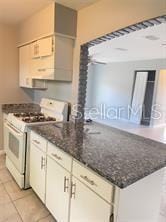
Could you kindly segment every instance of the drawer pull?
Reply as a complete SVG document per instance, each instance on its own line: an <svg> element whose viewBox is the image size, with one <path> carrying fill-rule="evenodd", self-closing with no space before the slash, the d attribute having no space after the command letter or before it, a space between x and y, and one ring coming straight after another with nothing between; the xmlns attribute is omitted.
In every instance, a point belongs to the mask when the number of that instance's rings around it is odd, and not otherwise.
<svg viewBox="0 0 166 222"><path fill-rule="evenodd" d="M42 69L38 69L39 72L43 72L47 70L44 68Z"/></svg>
<svg viewBox="0 0 166 222"><path fill-rule="evenodd" d="M41 143L39 141L35 140L33 140L33 142L39 145Z"/></svg>
<svg viewBox="0 0 166 222"><path fill-rule="evenodd" d="M56 154L52 153L52 156L56 158L58 160L62 160L62 158Z"/></svg>
<svg viewBox="0 0 166 222"><path fill-rule="evenodd" d="M69 186L69 177L68 179L65 175L64 180L64 192L68 192Z"/></svg>
<svg viewBox="0 0 166 222"><path fill-rule="evenodd" d="M88 183L93 186L97 186L93 180L91 180L86 176L80 175L80 177Z"/></svg>

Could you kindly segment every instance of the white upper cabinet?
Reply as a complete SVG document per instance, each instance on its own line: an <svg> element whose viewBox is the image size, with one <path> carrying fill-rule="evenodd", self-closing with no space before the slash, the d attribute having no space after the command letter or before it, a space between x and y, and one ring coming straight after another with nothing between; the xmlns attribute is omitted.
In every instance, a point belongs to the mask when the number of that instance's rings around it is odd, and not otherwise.
<svg viewBox="0 0 166 222"><path fill-rule="evenodd" d="M55 70L55 56L54 41L55 37L54 36L50 36L50 37L43 38L35 42L30 44L31 58L30 70L32 78L35 79L50 79L54 80L55 78L54 74Z"/></svg>
<svg viewBox="0 0 166 222"><path fill-rule="evenodd" d="M41 39L38 41L39 47L39 53L40 57L52 56L51 55L53 54L54 50L53 45L54 47L53 41L53 37L49 37Z"/></svg>
<svg viewBox="0 0 166 222"><path fill-rule="evenodd" d="M49 37L41 39L37 41L36 41L30 45L31 51L31 58L33 59L41 57L45 57L53 55L53 37Z"/></svg>
<svg viewBox="0 0 166 222"><path fill-rule="evenodd" d="M32 88L32 82L36 79L64 81L72 81L73 58L74 40L76 36L77 18L77 12L64 6L55 3L38 13L34 16L29 19L23 24L20 27L20 37L19 39L21 43L26 45L25 48L28 52L23 52L23 47L19 47L20 55L20 87L28 87ZM49 23L50 29L49 27L50 33L46 32L45 24ZM50 24L50 19L54 20ZM40 26L38 21L41 21ZM45 23L42 26L42 21ZM50 12L51 16L48 16ZM31 31L34 30L34 33Z"/></svg>
<svg viewBox="0 0 166 222"><path fill-rule="evenodd" d="M19 83L21 87L32 87L32 81L30 73L30 49L29 45L24 46L20 47L19 52Z"/></svg>

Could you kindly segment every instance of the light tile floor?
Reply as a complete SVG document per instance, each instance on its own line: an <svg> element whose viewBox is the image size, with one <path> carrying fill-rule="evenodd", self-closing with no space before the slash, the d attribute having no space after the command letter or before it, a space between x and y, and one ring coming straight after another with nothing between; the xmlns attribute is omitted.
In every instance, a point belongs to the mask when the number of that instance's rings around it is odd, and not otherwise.
<svg viewBox="0 0 166 222"><path fill-rule="evenodd" d="M138 135L155 140L166 144L166 126L154 127L150 127L137 124L132 123L128 121L118 120L110 120L106 119L104 120L98 119L94 121L117 128L131 133Z"/></svg>
<svg viewBox="0 0 166 222"><path fill-rule="evenodd" d="M21 190L15 182L5 166L5 155L0 155L0 222L56 222L49 212L40 200L31 189L25 190Z"/></svg>
<svg viewBox="0 0 166 222"><path fill-rule="evenodd" d="M49 212L40 200L31 189L25 190L21 190L15 182L5 166L5 155L0 155L0 222L56 222ZM161 207L161 212L160 217L158 222L166 222L166 175L163 182L163 193Z"/></svg>

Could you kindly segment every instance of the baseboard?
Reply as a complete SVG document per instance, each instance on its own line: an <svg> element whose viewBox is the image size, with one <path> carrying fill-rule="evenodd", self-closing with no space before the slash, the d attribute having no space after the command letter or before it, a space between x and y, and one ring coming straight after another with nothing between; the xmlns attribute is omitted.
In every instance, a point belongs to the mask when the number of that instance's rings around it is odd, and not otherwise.
<svg viewBox="0 0 166 222"><path fill-rule="evenodd" d="M4 150L0 150L0 155L6 154L5 153L5 151Z"/></svg>

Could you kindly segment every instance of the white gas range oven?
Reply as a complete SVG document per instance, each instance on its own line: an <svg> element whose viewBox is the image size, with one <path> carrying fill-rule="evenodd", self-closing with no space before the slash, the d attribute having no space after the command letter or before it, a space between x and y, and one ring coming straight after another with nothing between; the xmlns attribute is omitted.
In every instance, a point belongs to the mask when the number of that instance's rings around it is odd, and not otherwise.
<svg viewBox="0 0 166 222"><path fill-rule="evenodd" d="M30 187L29 182L29 141L28 126L39 124L53 123L56 122L67 121L68 117L68 104L64 102L53 100L46 99L42 99L40 104L41 108L41 112L19 113L11 113L7 115L7 120L4 124L4 142L6 153L6 166L18 184L22 189L26 189Z"/></svg>

